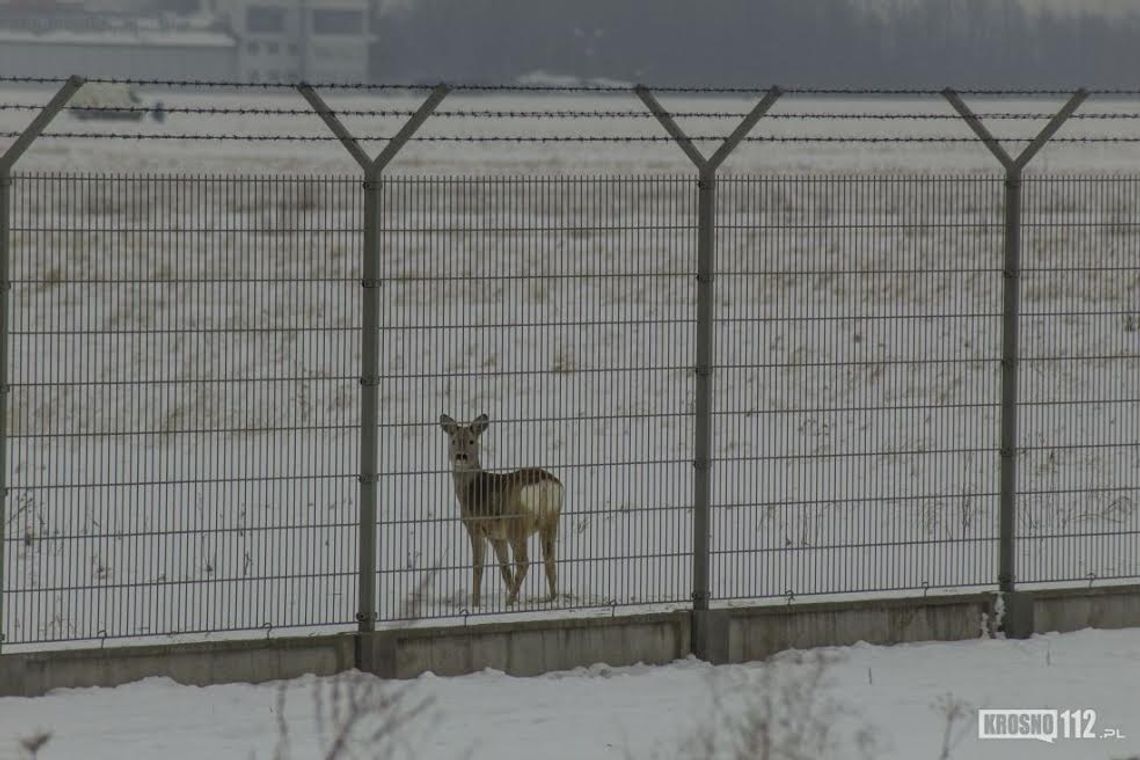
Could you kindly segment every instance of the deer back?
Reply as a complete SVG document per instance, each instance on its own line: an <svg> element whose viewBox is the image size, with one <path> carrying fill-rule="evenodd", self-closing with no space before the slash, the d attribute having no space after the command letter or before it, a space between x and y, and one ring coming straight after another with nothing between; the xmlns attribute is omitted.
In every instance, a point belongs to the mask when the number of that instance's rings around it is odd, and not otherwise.
<svg viewBox="0 0 1140 760"><path fill-rule="evenodd" d="M560 485L560 481L552 474L537 468L527 468L508 473L497 473L479 472L474 475L461 491L461 503L465 518L490 521L522 517L527 517L525 502L520 496L525 487L547 482Z"/></svg>

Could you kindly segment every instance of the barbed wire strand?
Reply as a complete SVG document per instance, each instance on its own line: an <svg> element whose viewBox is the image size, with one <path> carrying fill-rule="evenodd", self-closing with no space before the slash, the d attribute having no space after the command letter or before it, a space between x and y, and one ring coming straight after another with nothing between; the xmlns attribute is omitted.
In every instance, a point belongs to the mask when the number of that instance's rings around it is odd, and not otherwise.
<svg viewBox="0 0 1140 760"><path fill-rule="evenodd" d="M259 142L334 142L340 139L331 135L313 135L170 134L62 132L52 133L41 134L40 139L70 139L164 141L236 141ZM487 136L461 135L453 136L413 136L410 141L429 143L673 143L673 138L666 136L611 136L589 135L532 136L493 135ZM802 136L752 136L745 138L744 142L763 143L868 143L966 144L979 142L978 138L949 136ZM1083 136L1079 137L1054 137L1049 143L1087 144L1100 143L1140 143L1140 136ZM725 136L690 136L691 141L704 142L722 142ZM392 137L387 135L359 136L362 141L388 141ZM1037 137L1001 137L1004 142L1032 142ZM16 139L20 132L1 132L0 137Z"/></svg>
<svg viewBox="0 0 1140 760"><path fill-rule="evenodd" d="M434 111L431 118L546 119L653 119L654 115L647 111L627 110L617 111L595 110L487 110L460 109ZM296 108L210 107L170 107L157 105L153 106L72 106L64 110L100 113L148 114L154 112L170 114L220 115L316 116L312 109ZM793 112L765 114L765 119L794 120L926 121L962 121L960 115L943 113L872 113ZM408 117L415 115L415 110L397 109L329 109L337 116ZM717 111L678 111L669 114L676 118L743 119L748 113ZM1079 112L1070 117L1075 120L1140 120L1140 113ZM990 120L1044 120L1054 117L1052 113L978 113L979 118ZM0 110L39 111L44 106L35 104L0 103Z"/></svg>

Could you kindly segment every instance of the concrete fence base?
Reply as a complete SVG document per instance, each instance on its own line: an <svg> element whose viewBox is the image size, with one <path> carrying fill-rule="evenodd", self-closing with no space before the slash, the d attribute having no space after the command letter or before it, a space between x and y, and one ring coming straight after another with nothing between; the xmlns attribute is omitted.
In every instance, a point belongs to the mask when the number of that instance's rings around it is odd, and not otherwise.
<svg viewBox="0 0 1140 760"><path fill-rule="evenodd" d="M428 671L447 677L492 668L522 677L604 662L612 666L667 663L690 654L694 613L703 615L710 661L723 663L761 660L781 650L855 644L860 641L877 644L978 638L995 622L995 596L987 592L967 595L714 609L700 614L687 611L614 617L531 621L381 631L367 634L335 634L324 636L9 654L0 656L0 696L37 696L62 687L113 686L152 676L165 676L181 683L196 685L288 679L306 674L329 675L355 668L385 677L411 678ZM1140 586L1022 592L1018 623L1038 633L1072 631L1088 627L1107 628L1140 627Z"/></svg>

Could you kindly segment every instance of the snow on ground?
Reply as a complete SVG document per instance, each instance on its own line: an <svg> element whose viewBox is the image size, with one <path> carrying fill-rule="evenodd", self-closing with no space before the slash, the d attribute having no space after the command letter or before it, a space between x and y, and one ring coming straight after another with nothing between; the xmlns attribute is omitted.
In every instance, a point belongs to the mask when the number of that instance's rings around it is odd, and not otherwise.
<svg viewBox="0 0 1140 760"><path fill-rule="evenodd" d="M387 746L395 757L528 759L729 757L730 727L749 717L791 726L771 732L774 747L800 752L772 757L925 759L950 758L1131 758L1140 753L1140 695L1135 686L1140 657L1140 630L1084 631L1016 641L984 640L885 647L868 645L784 653L765 663L715 667L691 659L662 667L594 667L521 679L490 671L458 678L423 677L393 684L355 673L334 679L307 677L277 684L186 687L158 677L112 689L59 690L37 699L0 698L0 758L21 757L18 740L42 730L52 733L39 758L252 758L311 758L328 756L352 699L399 697L387 715L413 715L381 744L360 743L380 726L374 713L365 712L351 733L346 756L378 757ZM1042 708L1096 710L1095 739L1058 739L1051 745L1034 740L978 740L977 708ZM1098 738L1109 728L1125 738ZM950 754L942 755L948 723ZM716 737L711 753L701 737ZM948 722L957 707L960 718Z"/></svg>

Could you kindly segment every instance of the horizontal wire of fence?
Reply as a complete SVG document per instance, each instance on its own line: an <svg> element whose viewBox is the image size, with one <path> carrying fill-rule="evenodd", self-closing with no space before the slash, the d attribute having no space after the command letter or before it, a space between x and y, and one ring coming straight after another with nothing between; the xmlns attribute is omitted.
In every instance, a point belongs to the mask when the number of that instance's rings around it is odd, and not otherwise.
<svg viewBox="0 0 1140 760"><path fill-rule="evenodd" d="M400 178L385 183L381 228L385 289L381 332L382 396L390 399L382 424L380 493L380 614L382 619L502 612L509 594L488 552L491 577L483 581L481 606L472 605L471 549L460 523L455 483L448 472L448 439L436 421L443 413L465 422L488 413L491 425L482 438L482 466L500 471L531 467L548 469L563 481L565 492L556 545L557 597L549 601L545 562L537 541L517 608L525 610L685 602L689 594L692 409L693 270L696 233L695 186L685 178L597 179L444 180Z"/></svg>
<svg viewBox="0 0 1140 760"><path fill-rule="evenodd" d="M313 111L308 108L217 106L155 106L68 106L65 110L74 112L113 115L150 115L158 111L165 115L177 114L219 116L240 116L313 117ZM653 119L653 114L642 110L565 109L529 110L485 109L439 109L433 112L432 118L485 119ZM855 113L831 111L805 112L769 113L765 118L777 120L830 121L958 121L961 117L955 114L926 112L914 113L881 112L877 113ZM340 107L328 111L338 116L411 117L416 111L404 109L365 109ZM682 110L671 112L675 118L695 118L740 120L748 114L744 111L704 111ZM982 112L977 115L986 120L1015 121L1049 119L1053 114L1037 112ZM1140 113L1118 112L1090 112L1073 114L1073 120L1140 120ZM39 111L46 103L0 103L0 110L17 111Z"/></svg>
<svg viewBox="0 0 1140 760"><path fill-rule="evenodd" d="M271 134L243 134L111 132L58 132L42 134L41 139L54 140L80 139L85 140L119 140L167 142L307 142L324 143L339 142L339 138L327 135ZM672 143L672 138L660 136L582 135L425 135L411 138L409 142L432 143L484 143L527 144L562 143L601 144ZM741 142L759 144L765 143L838 144L870 144L961 145L978 143L975 138L954 136L855 136L807 135L793 136L771 135L747 137ZM1071 145L1126 144L1140 143L1140 136L1122 136L1087 136L1054 138L1051 142ZM695 135L688 138L697 143L721 143L724 135ZM1023 135L1002 137L1003 141L1011 143L1029 143L1037 138ZM394 139L394 135L362 135L359 140L387 142ZM0 138L17 138L18 132L0 133Z"/></svg>
<svg viewBox="0 0 1140 760"><path fill-rule="evenodd" d="M1140 572L1140 388L1140 230L1135 212L1140 205L1140 181L1131 176L1098 182L1076 177L1026 180L1025 187L1022 323L1020 439L1022 446L1017 518L1018 581L1029 584L1135 578Z"/></svg>
<svg viewBox="0 0 1140 760"><path fill-rule="evenodd" d="M714 597L728 599L991 585L996 573L998 362L1000 358L1001 276L995 254L1001 247L1001 181L986 177L975 179L864 178L838 182L822 178L736 178L719 181L717 357L713 529Z"/></svg>
<svg viewBox="0 0 1140 760"><path fill-rule="evenodd" d="M9 457L4 637L9 642L42 642L344 623L353 619L350 600L355 592L356 472L352 458L357 420L354 363L358 350L358 315L353 306L359 279L359 184L341 179L228 181L170 176L131 178L37 174L17 176L12 181Z"/></svg>

